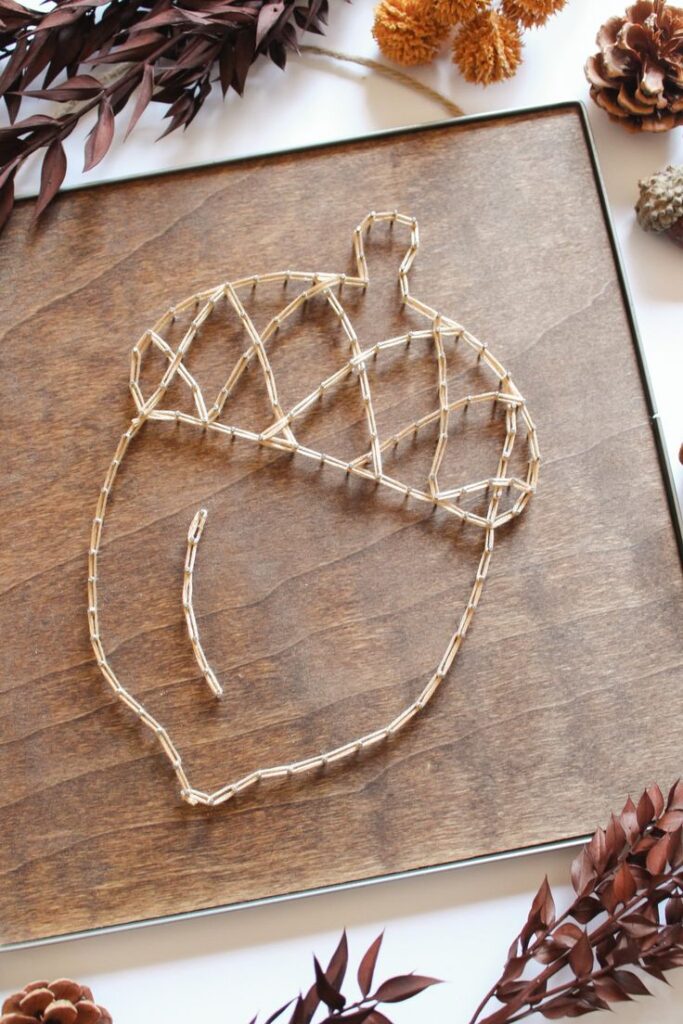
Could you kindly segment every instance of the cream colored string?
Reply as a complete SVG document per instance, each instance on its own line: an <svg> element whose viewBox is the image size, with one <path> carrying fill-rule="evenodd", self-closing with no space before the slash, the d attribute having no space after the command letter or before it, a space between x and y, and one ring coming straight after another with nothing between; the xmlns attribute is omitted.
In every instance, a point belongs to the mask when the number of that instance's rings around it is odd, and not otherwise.
<svg viewBox="0 0 683 1024"><path fill-rule="evenodd" d="M453 117L464 117L464 111L456 104L436 90L398 69L370 58L365 58L313 45L306 44L300 46L300 52L331 59L364 67L374 71L385 78L407 87L426 98L440 104Z"/></svg>
<svg viewBox="0 0 683 1024"><path fill-rule="evenodd" d="M100 491L92 527L88 563L88 620L91 643L100 670L117 697L153 732L176 773L182 797L189 803L216 806L261 781L309 772L348 758L396 734L429 703L451 668L478 606L492 556L495 531L522 513L536 488L541 462L536 432L525 401L507 371L485 345L459 324L410 294L408 276L419 247L418 221L398 212L370 212L356 228L352 237L358 275L288 270L243 278L192 295L167 311L138 341L131 351L130 388L137 411L121 437ZM304 458L343 473L371 480L410 499L438 507L483 531L484 543L475 578L464 611L437 667L418 697L383 727L321 753L289 763L258 769L209 793L191 786L179 752L164 727L120 682L107 657L100 630L98 572L103 527L109 496L130 443L149 421L174 422ZM369 281L363 237L379 222L404 225L410 232L410 244L398 272L403 304L427 319L429 327L384 340L363 351L339 296L345 287L366 291ZM349 360L285 413L279 403L275 377L267 352L267 343L297 310L317 295L325 299L337 318L351 349ZM408 347L413 343L433 344L438 372L437 407L384 441L379 437L367 367L381 352ZM481 403L504 406L506 433L495 476L451 489L441 489L438 477L448 443L448 426L451 413ZM295 422L322 397L350 377L358 381L368 429L369 450L350 461L299 444L294 432ZM237 361L213 404L208 408L198 383L182 361L220 300L227 300L251 342ZM226 403L252 360L261 367L274 420L259 433L219 421ZM383 453L433 423L438 423L439 433L425 489L409 485L385 472ZM193 583L197 550L208 515L203 508L193 518L188 532L182 594L183 609L194 656L215 698L224 691L209 663L202 647L193 606ZM468 346L492 375L495 387L451 401L448 393L445 339ZM272 318L261 334L256 330L239 296L239 291L269 282L301 282L308 286ZM139 382L143 356L153 346L169 363L151 397L144 398ZM192 394L195 413L161 407L164 396L177 376ZM525 479L507 476L520 421L526 432L528 456ZM193 320L174 351L162 335L181 313L194 308ZM477 515L457 503L461 497L486 492L489 497L486 514ZM501 512L499 503L505 491L518 493L510 508Z"/></svg>

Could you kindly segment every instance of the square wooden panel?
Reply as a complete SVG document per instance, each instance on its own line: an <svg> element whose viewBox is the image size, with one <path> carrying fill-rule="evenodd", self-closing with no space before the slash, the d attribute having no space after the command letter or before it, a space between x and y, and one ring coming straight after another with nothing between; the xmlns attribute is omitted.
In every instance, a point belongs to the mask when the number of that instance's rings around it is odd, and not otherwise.
<svg viewBox="0 0 683 1024"><path fill-rule="evenodd" d="M632 335L579 107L482 119L73 192L58 199L43 230L29 231L30 203L19 208L0 248L2 271L2 592L0 940L9 943L294 892L510 850L583 834L654 777L664 786L680 773L679 742L670 722L681 706L679 557ZM352 231L369 210L396 209L419 218L422 245L411 277L412 292L479 336L511 372L537 423L543 461L538 492L522 517L499 532L482 602L458 659L432 704L400 736L353 761L306 777L259 786L218 809L193 808L180 801L174 775L151 734L113 697L93 660L86 620L87 547L97 494L118 439L134 412L127 386L129 349L164 309L196 290L250 274L285 269L352 271ZM168 728L200 789L211 789L258 767L311 754L387 722L421 691L459 618L477 566L482 534L443 514L332 470L172 424L148 424L130 449L107 514L101 561L102 638L119 678ZM273 364L284 405L292 404L349 357L347 344L322 307L313 304L273 342ZM368 252L371 283L365 298L347 297L364 348L416 324L401 307L396 275L407 237L378 226ZM375 368L379 434L384 437L435 404L434 354L414 346ZM306 420L303 439L345 459L368 448L357 387L326 396ZM213 702L191 654L180 605L187 527L200 504L210 512L195 577L197 615L208 655L227 691L222 703ZM501 416L473 409L456 424L444 472L453 486L494 472ZM244 344L224 313L204 329L191 365L205 395L212 401ZM253 367L226 411L230 421L258 430L267 420L263 379ZM455 352L448 373L453 398L479 387L480 367ZM393 458L407 481L425 478L425 447L408 439ZM258 287L249 304L258 324L283 302L281 285ZM143 368L143 386L152 386L164 367L151 361Z"/></svg>

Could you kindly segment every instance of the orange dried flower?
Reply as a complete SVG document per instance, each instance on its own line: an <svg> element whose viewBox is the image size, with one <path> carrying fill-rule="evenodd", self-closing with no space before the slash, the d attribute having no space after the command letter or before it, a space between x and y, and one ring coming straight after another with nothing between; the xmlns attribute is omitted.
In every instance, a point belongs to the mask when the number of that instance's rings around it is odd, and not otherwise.
<svg viewBox="0 0 683 1024"><path fill-rule="evenodd" d="M505 15L492 10L486 10L481 12L463 26L456 36L453 46L453 59L468 82L486 85L512 77L515 73L522 60L522 44L520 27L515 21Z"/></svg>
<svg viewBox="0 0 683 1024"><path fill-rule="evenodd" d="M423 10L432 10L434 17L444 25L449 27L469 21L478 13L486 7L486 0L423 0L422 5Z"/></svg>
<svg viewBox="0 0 683 1024"><path fill-rule="evenodd" d="M384 56L397 63L405 65L415 65L428 63L435 57L446 34L446 27L435 18L432 3L430 11L423 11L424 4L417 3L413 0L382 0L375 12L373 35Z"/></svg>
<svg viewBox="0 0 683 1024"><path fill-rule="evenodd" d="M502 9L505 15L512 19L517 21L526 28L539 27L545 24L550 17L565 8L567 0L503 0Z"/></svg>

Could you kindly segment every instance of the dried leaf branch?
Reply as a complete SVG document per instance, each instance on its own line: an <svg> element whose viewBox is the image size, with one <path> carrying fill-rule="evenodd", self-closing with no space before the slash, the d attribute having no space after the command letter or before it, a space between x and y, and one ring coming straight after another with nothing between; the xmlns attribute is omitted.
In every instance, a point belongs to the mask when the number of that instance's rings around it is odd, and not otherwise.
<svg viewBox="0 0 683 1024"><path fill-rule="evenodd" d="M281 1007L265 1020L262 1024L271 1024L279 1019L284 1023L284 1014L291 1009L287 1024L311 1024L315 1017L317 1024L336 1024L341 1021L347 1024L391 1024L389 1019L378 1007L405 1001L419 994L429 987L439 983L436 979L412 974L395 976L374 987L374 977L377 960L383 937L382 933L374 940L361 959L356 978L361 997L352 1002L342 991L348 965L348 946L345 931L325 971L314 956L315 980L305 996L300 994ZM249 1024L257 1024L256 1016Z"/></svg>
<svg viewBox="0 0 683 1024"><path fill-rule="evenodd" d="M549 1019L576 1017L649 992L642 979L641 972L664 981L666 971L683 964L683 782L674 784L666 801L657 785L649 788L635 805L630 797L618 818L613 815L606 829L600 827L572 864L571 878L576 897L570 906L558 917L548 880L543 882L533 902L526 923L510 947L503 973L481 1002L469 1024L512 1024L536 1012Z"/></svg>
<svg viewBox="0 0 683 1024"><path fill-rule="evenodd" d="M49 12L34 11L13 0L0 0L0 91L10 122L0 128L0 231L10 215L14 204L14 181L17 170L33 152L44 150L39 199L34 213L39 216L57 192L65 176L67 163L63 143L84 115L96 108L97 120L86 141L84 171L100 163L113 141L116 118L132 100L126 135L130 132L150 102L164 103L169 124L163 136L192 122L217 82L225 96L230 88L242 95L251 65L262 54L284 69L288 52L297 51L299 32L322 33L328 15L329 0L58 0ZM66 105L62 115L39 114L18 120L23 100L27 96ZM114 75L102 75L100 69L113 69Z"/></svg>

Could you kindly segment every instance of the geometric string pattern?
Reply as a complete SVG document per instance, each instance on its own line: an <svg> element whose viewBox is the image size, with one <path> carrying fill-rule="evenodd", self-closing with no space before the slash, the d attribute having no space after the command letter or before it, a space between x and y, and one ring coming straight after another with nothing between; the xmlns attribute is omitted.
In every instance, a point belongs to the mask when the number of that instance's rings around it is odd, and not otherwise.
<svg viewBox="0 0 683 1024"><path fill-rule="evenodd" d="M541 460L535 427L523 398L508 373L490 350L463 326L411 295L408 275L419 248L418 221L398 212L372 212L357 226L352 234L357 274L286 271L246 277L196 293L164 313L131 349L130 387L137 411L120 439L100 491L91 532L88 575L88 619L90 638L99 669L115 694L157 738L179 781L181 797L192 805L216 806L262 781L303 774L346 759L395 735L427 706L448 673L466 635L479 602L490 565L496 530L522 513L536 488ZM439 663L420 695L390 722L365 735L291 763L260 768L209 793L192 787L179 752L165 728L119 681L105 653L99 622L98 589L98 558L109 495L130 444L148 422L173 421L310 460L337 471L371 480L412 500L436 506L483 531L483 546L475 578L462 614ZM281 407L267 344L300 307L319 294L337 316L349 345L349 359L290 409ZM410 244L398 271L402 302L426 319L426 328L383 340L363 350L343 304L343 289L366 289L369 283L364 241L374 224L404 225L410 231ZM404 348L412 343L433 345L438 371L436 408L388 438L379 437L367 366L381 351ZM449 439L449 417L475 403L503 405L505 417L505 436L495 475L451 489L440 489L439 476ZM321 398L350 377L357 377L368 433L367 450L348 461L303 445L296 438L297 421ZM210 408L184 361L203 325L221 299L226 299L239 319L249 341ZM260 432L221 422L220 416L246 369L255 360L263 374L274 421ZM219 699L224 691L203 650L193 606L193 580L198 547L208 517L205 509L198 510L189 528L182 590L182 606L194 655L211 692ZM403 439L417 433L434 424L439 431L424 487L411 486L385 472L382 456ZM448 391L446 337L470 347L492 378L491 389L451 400ZM245 309L239 293L265 282L302 283L307 287L281 309L260 334ZM142 360L151 346L168 362L160 381L148 399L143 396L140 384ZM191 390L194 407L193 413L163 407L165 396L177 377ZM507 474L519 427L524 429L528 456L524 479ZM178 315L193 309L192 321L174 350L162 336ZM479 515L463 506L463 497L486 494L486 512ZM507 491L516 497L508 509L501 512L501 498Z"/></svg>

